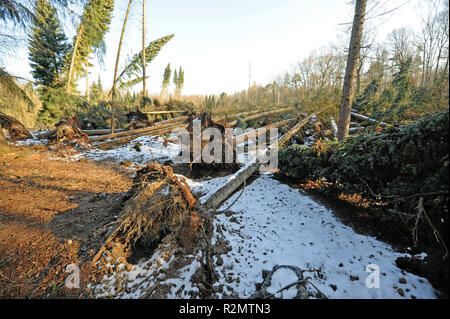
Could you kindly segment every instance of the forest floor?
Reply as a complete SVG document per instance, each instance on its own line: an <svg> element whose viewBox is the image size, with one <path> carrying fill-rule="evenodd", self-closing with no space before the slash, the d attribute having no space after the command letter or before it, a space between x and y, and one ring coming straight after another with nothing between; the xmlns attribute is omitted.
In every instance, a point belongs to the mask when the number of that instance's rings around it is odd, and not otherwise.
<svg viewBox="0 0 450 319"><path fill-rule="evenodd" d="M179 152L177 146L158 137L142 137L117 149L108 151L92 150L81 153L61 153L57 156L44 145L19 145L0 151L0 298L87 298L91 297L138 298L143 296L153 298L191 298L201 296L201 280L196 279L200 265L197 253L185 257L183 264L173 265L177 260L168 247L162 247L149 258L141 260L130 267L125 263L95 282L90 281L95 269L89 262L105 240L108 224L115 219L120 211L122 198L132 185L132 179L137 168L154 158L164 163ZM212 298L249 298L264 281L266 274L279 265L287 265L302 270L312 285L306 287L311 298L320 297L319 291L329 298L438 298L438 293L426 279L399 269L394 262L400 256L410 256L411 252L398 250L366 233L352 229L351 224L342 222L343 212L321 203L303 191L275 180L269 173L253 177L251 183L228 199L214 214L214 230L211 242L213 260L217 277ZM296 272L283 267L274 273L267 292L283 298L294 298L297 293L296 286L277 294L279 289L297 280ZM187 179L192 191L202 202L228 179L231 175L219 177L213 176L195 180ZM64 286L67 264L81 265L81 289L69 289ZM380 273L380 288L367 288L366 283L368 264L378 265ZM134 147L138 141L141 147L139 151Z"/></svg>

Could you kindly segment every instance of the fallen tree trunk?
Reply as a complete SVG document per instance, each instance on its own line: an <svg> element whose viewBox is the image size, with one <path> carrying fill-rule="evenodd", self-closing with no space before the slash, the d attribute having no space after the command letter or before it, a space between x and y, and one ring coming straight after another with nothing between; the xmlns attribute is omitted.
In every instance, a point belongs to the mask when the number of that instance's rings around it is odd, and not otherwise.
<svg viewBox="0 0 450 319"><path fill-rule="evenodd" d="M33 135L17 120L11 116L5 114L1 112L0 113L0 126L2 127L3 133L6 132L5 137L9 138L11 141L15 141L24 139L28 139L33 138Z"/></svg>
<svg viewBox="0 0 450 319"><path fill-rule="evenodd" d="M156 123L155 125L150 127L134 130L127 131L123 131L118 133L104 135L95 137L90 139L91 142L103 141L109 139L115 139L121 137L132 136L139 137L137 136L154 135L152 134L142 134L149 132L158 130L163 128L170 127L176 123L178 125L173 127L176 128L184 127L182 122L188 119L188 116L182 116ZM261 117L267 115L293 110L293 108L287 108L266 112L258 113L243 119L245 120L249 120ZM214 118L212 119L217 122L225 120L230 118L242 116L245 113L252 113L250 112L245 112L236 114ZM228 123L229 126L235 125L236 121L233 121Z"/></svg>
<svg viewBox="0 0 450 319"><path fill-rule="evenodd" d="M234 138L236 143L236 145L238 145L248 140L255 138L261 134L267 132L272 128L276 128L284 125L295 120L296 119L292 118L290 119L284 120L279 122L273 123L249 132L239 135Z"/></svg>
<svg viewBox="0 0 450 319"><path fill-rule="evenodd" d="M297 134L299 130L309 123L310 120L318 114L321 112L317 112L310 115L304 119L296 125L282 137L279 143L279 147L283 147L293 136Z"/></svg>
<svg viewBox="0 0 450 319"><path fill-rule="evenodd" d="M206 200L204 204L207 210L216 209L227 199L232 195L234 191L240 187L249 177L259 169L262 164L260 161L260 156L255 156L257 157L242 168L231 177L228 182L219 189ZM243 134L235 138L238 139L245 139L245 135L251 138L257 137L259 133L251 132L253 134ZM274 123L265 127L266 128L272 126L280 126L288 123L294 119L290 119L280 122ZM316 114L312 114L300 123L307 122ZM266 151L274 146L277 147L278 140L269 146ZM297 128L293 127L291 131Z"/></svg>
<svg viewBox="0 0 450 319"><path fill-rule="evenodd" d="M242 168L231 177L228 182L219 189L206 200L204 204L207 210L219 208L220 204L223 202L237 189L262 165L256 157L254 160L244 167Z"/></svg>
<svg viewBox="0 0 450 319"><path fill-rule="evenodd" d="M95 129L91 130L81 130L89 136L94 136L105 135L110 134L111 130L112 129ZM120 129L116 129L115 132L121 132L124 130Z"/></svg>
<svg viewBox="0 0 450 319"><path fill-rule="evenodd" d="M101 141L109 139L113 139L121 137L132 136L140 134L158 130L176 125L182 125L183 121L175 122L167 122L163 121L158 123L153 126L135 130L125 131L117 133L105 135L93 138L90 139L91 142Z"/></svg>
<svg viewBox="0 0 450 319"><path fill-rule="evenodd" d="M351 115L352 116L357 119L361 120L362 121L366 121L371 122L377 124L378 124L383 127L386 127L388 124L384 122L378 121L374 119L357 113L352 110Z"/></svg>
<svg viewBox="0 0 450 319"><path fill-rule="evenodd" d="M180 113L185 113L188 111L182 110L175 110L171 111L156 111L146 112L142 112L142 113L151 115L156 114L163 114Z"/></svg>
<svg viewBox="0 0 450 319"><path fill-rule="evenodd" d="M95 144L95 146L101 149L107 148L109 144L110 145L115 145L119 144L120 145L128 142L136 138L143 136L151 136L164 134L172 132L173 130L180 129L184 129L188 128L188 124L181 123L165 128L163 128L152 131L130 136L126 136L121 138L117 138L110 141L105 141Z"/></svg>
<svg viewBox="0 0 450 319"><path fill-rule="evenodd" d="M254 114L255 115L250 115L242 119L242 121L248 121L256 119L261 117L275 114L280 113L284 113L286 112L295 110L295 108L291 107L287 107L289 108L275 109L277 110L268 111L260 113ZM233 121L228 123L229 126L233 126L237 124L237 120Z"/></svg>
<svg viewBox="0 0 450 319"><path fill-rule="evenodd" d="M247 112L244 112L232 114L226 115L217 116L213 116L213 120L217 122L227 121L233 119L235 119L239 117L244 116L261 113L259 112L261 111L251 111ZM230 125L231 121L230 123L227 123Z"/></svg>

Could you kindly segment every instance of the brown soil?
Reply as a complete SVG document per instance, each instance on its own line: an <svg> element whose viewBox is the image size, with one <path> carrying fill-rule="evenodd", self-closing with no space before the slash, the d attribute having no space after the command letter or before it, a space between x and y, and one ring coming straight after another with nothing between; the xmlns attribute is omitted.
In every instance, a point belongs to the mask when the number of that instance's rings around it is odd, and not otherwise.
<svg viewBox="0 0 450 319"><path fill-rule="evenodd" d="M86 161L72 162L51 159L46 147L36 146L32 147L12 147L0 149L0 298L77 298L87 296L85 288L92 269L88 261L104 240L105 224L113 220L120 207L122 197L132 184L129 173L118 166L105 165ZM79 265L81 269L81 289L66 289L64 283L69 273L65 272L66 266L72 263Z"/></svg>

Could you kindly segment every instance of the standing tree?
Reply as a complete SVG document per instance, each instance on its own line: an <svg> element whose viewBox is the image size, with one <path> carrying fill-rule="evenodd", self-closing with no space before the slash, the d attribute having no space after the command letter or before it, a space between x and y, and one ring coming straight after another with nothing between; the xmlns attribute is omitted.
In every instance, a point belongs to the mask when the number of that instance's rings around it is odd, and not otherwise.
<svg viewBox="0 0 450 319"><path fill-rule="evenodd" d="M174 72L174 76L173 81L175 85L175 90L174 95L175 99L181 99L181 92L184 85L184 72L180 66L178 73L176 69Z"/></svg>
<svg viewBox="0 0 450 319"><path fill-rule="evenodd" d="M120 38L118 48L115 65L113 80L113 84L112 88L110 92L111 96L111 123L114 123L114 106L116 91L117 78L118 68L121 50L124 35L127 22L131 5L133 0L129 0L123 24ZM111 125L111 132L113 135L114 131L114 125Z"/></svg>
<svg viewBox="0 0 450 319"><path fill-rule="evenodd" d="M366 8L366 0L356 0L355 12L353 22L349 50L347 58L347 63L344 80L340 111L340 115L338 127L338 139L343 140L348 135L351 113L351 106L354 93L354 86L355 78L360 52L361 41Z"/></svg>
<svg viewBox="0 0 450 319"><path fill-rule="evenodd" d="M169 85L171 76L171 71L170 62L166 67L164 71L162 86L162 89L160 95L160 99L162 103L167 94L167 89Z"/></svg>
<svg viewBox="0 0 450 319"><path fill-rule="evenodd" d="M178 99L181 99L181 93L184 86L184 70L182 70L181 66L180 66L178 74Z"/></svg>
<svg viewBox="0 0 450 319"><path fill-rule="evenodd" d="M29 57L32 75L39 87L39 91L43 107L39 114L39 121L50 123L55 121L61 114L60 105L51 97L58 93L54 90L60 89L64 84L61 74L64 66L67 49L66 39L57 16L56 10L48 0L36 0L35 16L29 37Z"/></svg>
<svg viewBox="0 0 450 319"><path fill-rule="evenodd" d="M143 96L142 102L142 106L145 107L146 86L146 55L145 36L145 6L146 2L147 1L143 0L143 16L142 35L142 67L143 81L143 85L142 98Z"/></svg>
<svg viewBox="0 0 450 319"><path fill-rule="evenodd" d="M99 75L97 82L95 82L91 85L89 94L91 99L93 103L97 103L101 101L103 98L103 88L100 77Z"/></svg>
<svg viewBox="0 0 450 319"><path fill-rule="evenodd" d="M177 95L178 79L178 71L175 69L174 71L173 82L175 86L174 94L174 98L177 99Z"/></svg>
<svg viewBox="0 0 450 319"><path fill-rule="evenodd" d="M30 64L32 69L31 73L37 84L41 85L43 90L47 87L56 88L62 86L61 72L64 65L64 59L67 49L66 38L57 16L56 10L48 0L36 0L35 17L29 38L29 56Z"/></svg>

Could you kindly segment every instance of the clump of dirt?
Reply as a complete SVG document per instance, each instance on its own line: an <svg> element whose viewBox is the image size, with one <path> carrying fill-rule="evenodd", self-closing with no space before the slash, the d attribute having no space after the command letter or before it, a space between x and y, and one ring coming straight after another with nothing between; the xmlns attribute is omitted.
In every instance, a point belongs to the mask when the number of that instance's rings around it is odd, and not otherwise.
<svg viewBox="0 0 450 319"><path fill-rule="evenodd" d="M153 125L153 122L149 120L148 116L144 113L142 112L138 109L135 110L137 111L132 111L126 114L127 120L130 124L128 126L126 130L131 130L143 128Z"/></svg>
<svg viewBox="0 0 450 319"><path fill-rule="evenodd" d="M221 123L213 121L210 115L206 113L202 113L199 115L191 113L188 119L188 130L190 137L190 163L175 164L177 173L179 173L191 178L198 178L210 176L227 175L236 172L240 167L238 163L235 148L235 143L231 135L231 131L226 123ZM213 162L211 163L206 163L204 158L197 158L194 155L194 138L196 141L201 141L201 146L202 154L204 149L213 139L212 135L210 140L203 140L201 136L194 136L194 124L194 120L200 120L201 125L201 133L203 133L205 129L212 128L218 129L221 134L222 140L221 139L222 149L220 163ZM228 159L226 150L232 150L232 158ZM211 157L214 155L211 149Z"/></svg>
<svg viewBox="0 0 450 319"><path fill-rule="evenodd" d="M80 128L81 124L78 118L75 116L69 119L67 118L61 118L58 123L55 124L56 129L47 137L50 141L58 143L58 144L71 141L79 143L89 143L88 135L86 133L82 132Z"/></svg>
<svg viewBox="0 0 450 319"><path fill-rule="evenodd" d="M0 135L4 136L8 138L12 141L15 141L25 139L33 138L32 134L16 119L1 112L0 113Z"/></svg>
<svg viewBox="0 0 450 319"><path fill-rule="evenodd" d="M156 163L149 165L138 172L134 180L134 185L124 198L125 202L120 216L117 221L117 226L94 258L94 262L102 257L104 251L108 250L113 258L125 257L131 264L135 263L141 258L150 258L155 250L163 240L175 241L177 245L188 251L193 249L198 243L202 235L202 229L206 222L210 225L209 219L192 194L189 187L184 179L174 175L171 167Z"/></svg>

